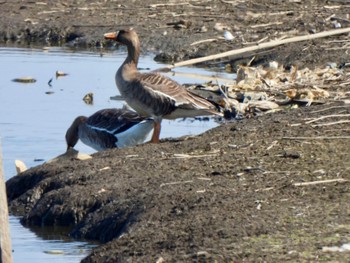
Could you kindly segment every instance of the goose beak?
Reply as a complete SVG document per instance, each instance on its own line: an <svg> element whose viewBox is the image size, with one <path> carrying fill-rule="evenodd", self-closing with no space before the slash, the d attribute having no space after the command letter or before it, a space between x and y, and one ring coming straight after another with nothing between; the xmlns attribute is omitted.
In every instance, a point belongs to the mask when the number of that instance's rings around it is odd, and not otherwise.
<svg viewBox="0 0 350 263"><path fill-rule="evenodd" d="M119 32L112 32L104 34L104 38L107 39L116 40L118 33Z"/></svg>

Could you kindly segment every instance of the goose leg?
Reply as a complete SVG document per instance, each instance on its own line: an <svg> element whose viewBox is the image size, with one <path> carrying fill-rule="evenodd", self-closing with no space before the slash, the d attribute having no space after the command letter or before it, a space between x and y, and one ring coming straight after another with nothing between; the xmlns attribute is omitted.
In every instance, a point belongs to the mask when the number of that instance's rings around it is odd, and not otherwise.
<svg viewBox="0 0 350 263"><path fill-rule="evenodd" d="M161 128L161 123L157 121L154 121L154 129L152 137L150 142L153 143L159 143L159 139Z"/></svg>

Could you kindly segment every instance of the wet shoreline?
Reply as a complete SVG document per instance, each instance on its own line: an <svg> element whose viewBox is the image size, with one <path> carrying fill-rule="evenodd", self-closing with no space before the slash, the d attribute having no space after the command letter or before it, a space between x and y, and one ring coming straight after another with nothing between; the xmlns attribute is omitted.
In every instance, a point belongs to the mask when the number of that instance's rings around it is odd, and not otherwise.
<svg viewBox="0 0 350 263"><path fill-rule="evenodd" d="M349 152L348 127L346 122L337 122L340 114L345 118L349 112L347 86L334 84L332 79L326 79L324 87L336 98L310 107L296 107L273 113L225 123L201 135L164 141L157 145L147 144L127 149L105 151L94 154L91 160L81 161L73 159L35 167L7 181L11 213L23 216L23 222L29 225L73 225L71 235L105 242L81 262L182 262L265 261L269 262L324 261L346 262L345 254L323 252L324 247L340 246L348 241L348 219L349 203L344 201L349 192ZM335 17L347 19L347 3L331 1L326 7L324 1L284 1L276 6L276 1L218 1L185 1L178 5L140 1L121 4L109 1L102 3L90 1L58 1L51 5L40 2L24 4L1 2L2 11L12 14L10 18L0 18L1 37L21 42L39 40L44 45L55 43L76 46L109 46L102 38L103 33L122 27L134 26L141 37L143 52L163 53L167 61L176 61L212 54L284 37L310 34L336 28ZM234 71L237 64L264 65L275 60L289 71L292 65L300 69L322 67L332 62L338 70L345 70L338 78L345 81L349 57L345 43L349 35L344 35L290 44L243 56L224 59L222 64L230 64ZM225 24L235 38L231 42L223 39L223 32L214 28L218 23ZM166 24L182 20L192 21L191 25L177 28ZM333 122L307 122L329 115ZM214 40L191 45L195 42L214 38Z"/></svg>
<svg viewBox="0 0 350 263"><path fill-rule="evenodd" d="M252 1L237 2L233 1L208 1L204 2L188 1L175 6L171 3L163 4L156 4L149 0L119 4L115 2L108 1L101 3L90 1L58 1L54 3L34 2L25 3L1 2L1 12L10 16L4 15L0 20L0 43L14 43L25 46L34 43L44 46L55 45L84 48L96 48L111 46L111 42L106 42L103 38L104 33L130 27L134 27L140 36L143 53L152 52L156 54L157 60L169 63L219 53L281 38L312 34L347 26L346 21L345 3L339 3L335 6L324 6L323 1L307 1L302 5L297 1L292 3L286 2L279 3L278 7L275 11L269 8L275 3L271 0L265 0L259 3ZM296 43L229 58L223 59L224 63L230 63L234 69L237 64L245 64L252 60L252 65L264 64L274 60L285 66L297 64L302 67L306 66L311 67L324 65L339 59L343 61L341 52L335 48L341 44L332 43L326 38L308 42ZM224 38L225 30L230 32L233 36L232 41ZM332 39L344 39L344 36L337 36ZM316 11L316 20L314 14L308 10ZM345 19L337 21L336 17ZM330 49L323 48L328 45Z"/></svg>

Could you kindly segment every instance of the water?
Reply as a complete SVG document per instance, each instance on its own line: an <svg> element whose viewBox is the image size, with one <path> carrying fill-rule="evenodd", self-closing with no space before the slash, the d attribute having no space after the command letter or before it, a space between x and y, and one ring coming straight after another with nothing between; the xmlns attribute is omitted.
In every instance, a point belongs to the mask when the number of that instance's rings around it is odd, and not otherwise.
<svg viewBox="0 0 350 263"><path fill-rule="evenodd" d="M54 263L79 262L84 257L88 255L90 250L95 246L86 242L70 240L57 229L43 228L37 228L32 231L27 228L24 228L19 222L19 217L10 216L10 230L12 239L13 255L14 262L22 263L25 262L47 262Z"/></svg>
<svg viewBox="0 0 350 263"><path fill-rule="evenodd" d="M75 117L82 115L88 116L100 109L114 107L123 107L123 101L110 100L111 96L119 95L114 81L115 72L126 56L125 52L74 52L60 48L36 49L0 48L0 134L2 150L4 171L6 180L16 174L14 160L20 159L29 167L35 166L53 158L65 151L66 147L64 136L67 129ZM57 237L51 237L49 241L37 236L38 229L33 232L21 226L17 218L11 216L10 220L15 262L46 262L48 258L52 262L79 262L88 252L90 245L83 242L68 242ZM190 120L163 121L161 138L199 134L218 125L215 121L202 122ZM139 67L152 70L164 66L156 63L149 57L141 57ZM181 83L203 83L204 79L196 79L192 76L186 77L176 74L173 78ZM196 68L181 68L182 72L208 75L219 74ZM12 79L27 76L35 78L37 82L25 84L11 81ZM79 142L75 148L83 153L93 153L94 150ZM86 105L82 99L89 92L94 94L94 105ZM50 250L57 250L64 251L64 254L52 255L44 252ZM56 71L62 71L69 74L67 76L56 78ZM233 75L229 76L220 74L221 76L233 79ZM51 80L51 86L47 83ZM78 249L81 253L76 253Z"/></svg>

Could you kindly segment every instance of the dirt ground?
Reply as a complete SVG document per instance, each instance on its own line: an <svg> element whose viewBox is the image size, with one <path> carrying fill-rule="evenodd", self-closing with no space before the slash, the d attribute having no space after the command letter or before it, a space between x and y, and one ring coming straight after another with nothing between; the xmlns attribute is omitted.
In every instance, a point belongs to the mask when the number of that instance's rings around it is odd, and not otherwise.
<svg viewBox="0 0 350 263"><path fill-rule="evenodd" d="M26 225L60 225L73 227L70 236L102 241L102 245L81 262L332 262L349 262L350 251L343 246L350 243L350 198L349 83L344 82L332 85L332 91L342 92L342 100L330 97L324 104L285 110L232 122L226 122L200 136L162 141L159 145L147 144L127 149L117 149L94 154L93 159L82 161L74 159L38 166L8 180L7 187L11 213L23 216L22 223ZM340 0L238 1L127 1L58 1L42 2L28 1L0 1L0 40L10 45L64 45L93 48L110 45L102 40L103 33L123 27L135 27L140 36L144 52L155 52L160 58L172 61L207 55L255 44L260 40L264 41L314 33L349 26L350 3ZM343 70L345 80L349 74L348 34L311 41L300 42L237 57L231 57L222 62L235 65L255 58L252 65L265 64L274 60L286 66L296 65L300 68L322 67L331 62ZM195 42L224 36L222 32L214 29L216 23L225 24L234 37L231 42L223 39L191 45ZM177 28L167 24L182 20L193 22L186 28Z"/></svg>

